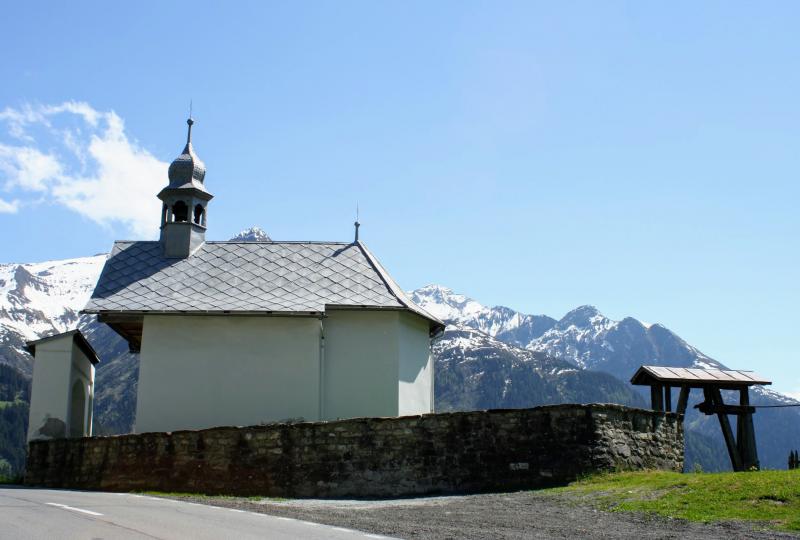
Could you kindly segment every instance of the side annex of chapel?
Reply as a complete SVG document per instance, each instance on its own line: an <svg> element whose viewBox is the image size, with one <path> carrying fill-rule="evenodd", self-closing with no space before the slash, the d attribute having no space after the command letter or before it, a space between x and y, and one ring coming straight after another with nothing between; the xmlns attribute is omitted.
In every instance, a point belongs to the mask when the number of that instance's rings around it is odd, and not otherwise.
<svg viewBox="0 0 800 540"><path fill-rule="evenodd" d="M163 203L159 241L116 241L84 313L95 314L126 340L132 351L140 353L135 432L170 431L229 425L250 425L290 419L323 420L358 417L398 416L433 412L433 367L430 341L445 328L443 323L413 303L362 242L214 242L205 240L211 193L205 188L205 166L195 154L191 139L191 118L184 152L169 166L169 184L157 195Z"/></svg>

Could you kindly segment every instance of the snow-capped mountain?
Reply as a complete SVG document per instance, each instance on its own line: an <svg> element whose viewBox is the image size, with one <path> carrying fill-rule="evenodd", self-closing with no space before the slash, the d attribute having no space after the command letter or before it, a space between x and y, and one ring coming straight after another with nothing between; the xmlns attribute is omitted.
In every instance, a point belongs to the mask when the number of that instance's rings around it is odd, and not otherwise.
<svg viewBox="0 0 800 540"><path fill-rule="evenodd" d="M569 362L581 368L606 371L626 381L641 364L654 364L680 367L719 368L723 365L712 359L660 324L646 324L629 317L617 322L609 319L592 306L581 306L572 310L559 320L543 315L526 315L505 307L487 307L465 296L440 285L430 285L409 293L416 303L449 324L476 329L507 343Z"/></svg>
<svg viewBox="0 0 800 540"><path fill-rule="evenodd" d="M641 407L645 406L644 399L628 385L608 374L580 369L565 361L556 359L503 342L483 332L464 326L448 326L444 334L434 343L433 350L436 363L435 390L436 408L440 411L530 407L544 404L610 402Z"/></svg>
<svg viewBox="0 0 800 540"><path fill-rule="evenodd" d="M230 239L231 241L246 242L270 242L271 239L264 230L258 227L251 227L240 232Z"/></svg>
<svg viewBox="0 0 800 540"><path fill-rule="evenodd" d="M23 349L25 341L74 328L78 324L80 311L88 301L106 258L106 254L97 256L29 264L0 264L0 345L4 350L4 361L25 373L30 375L31 364Z"/></svg>
<svg viewBox="0 0 800 540"><path fill-rule="evenodd" d="M438 318L452 325L469 327L511 344L526 348L550 329L558 322L550 317L542 315L526 315L502 306L489 308L465 296L439 285L429 285L409 293L413 301Z"/></svg>

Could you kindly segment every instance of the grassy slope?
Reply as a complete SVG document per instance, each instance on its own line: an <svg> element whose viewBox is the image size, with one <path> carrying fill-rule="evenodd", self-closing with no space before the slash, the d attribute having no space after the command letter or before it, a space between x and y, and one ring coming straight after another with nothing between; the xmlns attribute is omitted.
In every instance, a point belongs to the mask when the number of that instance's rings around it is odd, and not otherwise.
<svg viewBox="0 0 800 540"><path fill-rule="evenodd" d="M655 472L617 473L592 477L574 483L566 487L549 490L555 493L572 495L588 499L606 508L615 510L652 512L664 516L704 522L735 520L759 521L776 528L796 531L800 530L800 470L788 471L765 471L742 473L703 473L685 474L665 472Z"/></svg>

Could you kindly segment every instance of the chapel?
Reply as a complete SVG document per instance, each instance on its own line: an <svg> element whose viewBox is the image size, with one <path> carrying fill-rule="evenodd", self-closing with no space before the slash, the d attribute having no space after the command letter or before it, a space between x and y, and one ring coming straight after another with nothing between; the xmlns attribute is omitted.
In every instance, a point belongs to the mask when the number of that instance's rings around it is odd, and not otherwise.
<svg viewBox="0 0 800 540"><path fill-rule="evenodd" d="M192 147L192 118L188 120L187 144L168 169L168 184L156 195L162 202L159 241L116 241L84 313L94 314L127 341L131 351L139 354L135 432L170 431L230 425L251 425L288 420L333 420L342 418L399 416L433 412L434 373L430 342L445 328L442 322L413 303L356 234L351 242L294 241L206 241L212 195L205 184L206 168Z"/></svg>

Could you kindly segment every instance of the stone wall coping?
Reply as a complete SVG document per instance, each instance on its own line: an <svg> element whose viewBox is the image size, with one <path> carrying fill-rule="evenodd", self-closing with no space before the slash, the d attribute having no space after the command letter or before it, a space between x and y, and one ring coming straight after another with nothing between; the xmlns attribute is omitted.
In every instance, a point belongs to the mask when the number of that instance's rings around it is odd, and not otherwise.
<svg viewBox="0 0 800 540"><path fill-rule="evenodd" d="M489 409L465 411L454 411L429 413L418 415L410 415L395 417L360 417L322 421L282 421L244 426L224 425L198 429L179 430L170 432L153 432L133 433L66 439L47 439L30 441L29 445L46 444L61 440L71 441L84 439L101 440L111 440L130 437L143 437L159 434L167 434L173 436L185 434L200 434L233 430L272 430L290 427L295 428L312 428L318 426L330 426L354 424L362 424L366 421L378 423L391 422L398 422L439 418L450 418L475 414L504 415L510 413L552 412L562 410L574 411L578 410L593 411L611 411L644 414L653 417L660 417L677 418L679 414L672 412L656 411L649 409L633 407L612 403L592 403L588 404L564 404L546 405L529 408Z"/></svg>

